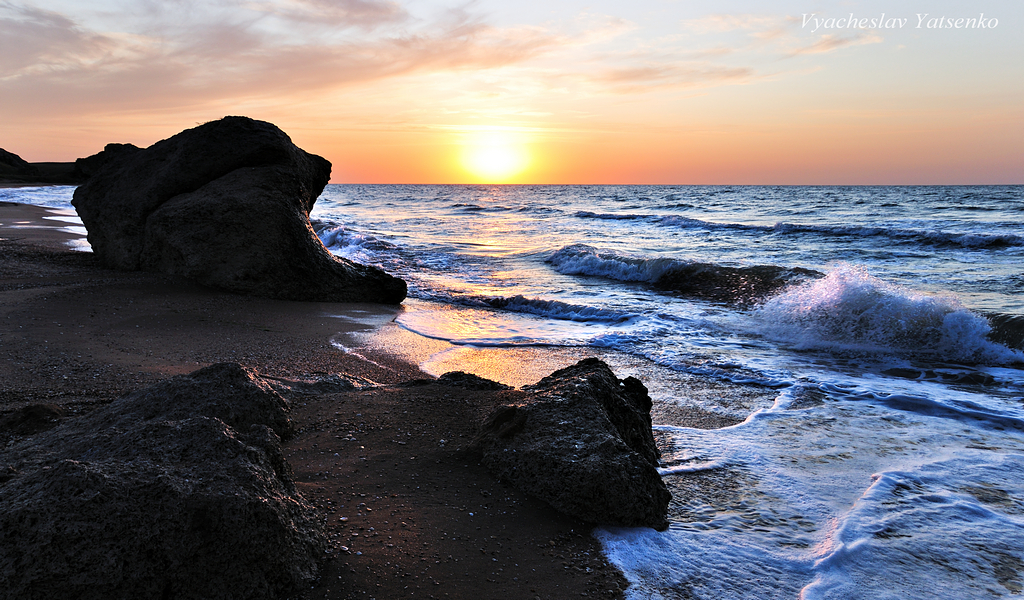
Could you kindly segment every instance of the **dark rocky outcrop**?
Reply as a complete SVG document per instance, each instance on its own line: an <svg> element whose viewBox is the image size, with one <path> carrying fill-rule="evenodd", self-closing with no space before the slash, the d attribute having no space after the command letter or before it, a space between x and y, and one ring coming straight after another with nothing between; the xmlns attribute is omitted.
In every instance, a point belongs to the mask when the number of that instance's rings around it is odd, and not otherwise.
<svg viewBox="0 0 1024 600"><path fill-rule="evenodd" d="M124 270L144 270L183 276L208 286L244 294L295 300L398 303L405 299L406 283L374 267L361 265L330 255L313 231L307 216L330 178L330 162L297 148L283 131L271 124L242 117L227 117L183 132L138 152L129 152L108 161L74 193L73 203L88 231L88 239L97 258L106 266Z"/></svg>
<svg viewBox="0 0 1024 600"><path fill-rule="evenodd" d="M592 523L622 526L645 526L661 529L667 527L667 508L671 497L657 470L659 454L655 444L651 426L651 401L643 384L633 377L619 381L607 365L598 359L587 359L557 372L524 389L532 394L527 402L501 407L488 417L472 446L483 454L483 461L492 472L521 490L544 500L560 511Z"/></svg>
<svg viewBox="0 0 1024 600"><path fill-rule="evenodd" d="M281 450L280 437L291 434L286 401L251 372L235 364L219 364L173 379L130 395L80 418L68 419L56 427L0 451L0 587L3 597L24 599L191 598L249 599L282 597L315 580L327 548L322 517L296 492Z"/></svg>
<svg viewBox="0 0 1024 600"><path fill-rule="evenodd" d="M38 170L29 163L16 154L15 154L0 148L0 182L33 182L38 181L41 176Z"/></svg>
<svg viewBox="0 0 1024 600"><path fill-rule="evenodd" d="M73 176L80 181L85 181L97 173L106 165L127 158L142 149L132 144L111 143L106 145L102 151L87 157L77 159L74 164Z"/></svg>

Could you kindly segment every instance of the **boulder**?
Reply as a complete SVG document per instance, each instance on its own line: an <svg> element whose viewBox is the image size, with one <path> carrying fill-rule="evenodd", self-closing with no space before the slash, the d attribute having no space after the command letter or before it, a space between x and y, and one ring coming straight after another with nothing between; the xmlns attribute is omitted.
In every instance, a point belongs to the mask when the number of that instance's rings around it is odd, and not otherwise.
<svg viewBox="0 0 1024 600"><path fill-rule="evenodd" d="M671 496L658 472L659 452L654 442L650 413L652 403L645 387L634 377L618 380L607 365L598 359L585 359L577 364L555 372L534 385L523 389L530 394L528 401L498 408L486 420L471 447L482 453L484 464L497 476L521 490L545 501L561 512L591 523L618 526L644 526L662 530L667 527L667 509Z"/></svg>
<svg viewBox="0 0 1024 600"><path fill-rule="evenodd" d="M171 379L120 399L83 417L67 419L53 428L0 451L0 584L4 597L24 599L74 598L87 599L119 598L236 599L280 598L310 584L317 577L327 549L323 517L296 492L279 441L290 433L287 402L251 372L235 364L219 364Z"/></svg>
<svg viewBox="0 0 1024 600"><path fill-rule="evenodd" d="M101 163L98 171L76 190L72 202L88 231L88 239L97 258L106 266L124 270L144 270L183 276L204 285L244 294L292 300L399 303L406 297L406 283L374 267L361 265L329 254L312 229L308 217L315 201L330 179L330 162L297 148L283 131L271 124L242 117L227 117L180 133L143 150L122 149Z"/></svg>

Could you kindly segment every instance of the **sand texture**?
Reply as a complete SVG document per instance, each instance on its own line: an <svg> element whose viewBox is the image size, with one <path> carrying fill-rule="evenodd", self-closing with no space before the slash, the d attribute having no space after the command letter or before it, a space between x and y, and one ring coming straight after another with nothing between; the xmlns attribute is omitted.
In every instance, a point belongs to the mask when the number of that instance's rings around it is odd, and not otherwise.
<svg viewBox="0 0 1024 600"><path fill-rule="evenodd" d="M327 536L335 548L318 584L301 595L307 598L516 598L621 597L626 581L603 557L588 527L495 480L466 447L487 413L521 392L513 390L472 390L439 383L411 364L382 351L345 352L330 341L343 332L383 329L401 307L288 301L246 297L206 289L178 278L157 274L116 272L97 266L91 254L68 249L59 223L41 220L47 210L3 203L0 207L0 444L10 446L66 420L79 418L127 393L217 362L237 362L276 383L291 405L296 435L284 445L298 491L327 517ZM340 373L356 387L336 384ZM49 406L35 416L27 407Z"/></svg>

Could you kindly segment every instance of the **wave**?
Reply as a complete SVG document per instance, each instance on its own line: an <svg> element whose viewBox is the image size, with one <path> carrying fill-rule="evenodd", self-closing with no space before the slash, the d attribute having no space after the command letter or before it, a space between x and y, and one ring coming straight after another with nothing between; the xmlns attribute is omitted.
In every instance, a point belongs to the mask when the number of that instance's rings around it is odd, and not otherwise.
<svg viewBox="0 0 1024 600"><path fill-rule="evenodd" d="M901 243L913 243L932 246L948 246L977 249L1024 246L1024 236L1009 234L952 232L933 230L850 225L817 225L781 222L771 225L753 225L737 223L722 223L675 215L603 213L580 211L574 214L579 218L607 220L643 220L660 225L686 229L750 231L784 235L804 233L842 237L848 236L861 238L880 237L888 238Z"/></svg>
<svg viewBox="0 0 1024 600"><path fill-rule="evenodd" d="M637 214L603 213L596 213L588 211L578 211L573 215L578 218L606 220L651 220L659 218L655 215Z"/></svg>
<svg viewBox="0 0 1024 600"><path fill-rule="evenodd" d="M755 310L754 315L760 321L759 334L802 350L824 350L843 355L857 355L883 353L967 363L1006 364L1024 362L1024 353L987 339L992 327L986 318L967 309L954 297L917 294L869 275L863 268L845 265L832 270L822 279L805 282L767 300Z"/></svg>
<svg viewBox="0 0 1024 600"><path fill-rule="evenodd" d="M452 208L458 208L462 209L466 211L482 211L486 209L481 206L476 204L466 203L456 203L452 205Z"/></svg>
<svg viewBox="0 0 1024 600"><path fill-rule="evenodd" d="M1015 349L1024 349L1024 315L1017 315L997 313L985 314L992 328L988 337L993 341Z"/></svg>
<svg viewBox="0 0 1024 600"><path fill-rule="evenodd" d="M529 298L519 295L509 297L493 296L456 296L434 294L422 299L438 301L474 308L486 308L539 316L557 320L611 324L619 324L639 318L636 314L608 308L600 308L573 304L560 301Z"/></svg>
<svg viewBox="0 0 1024 600"><path fill-rule="evenodd" d="M519 295L509 297L491 297L478 299L485 306L510 311L537 315L555 319L582 322L620 323L637 318L635 314L618 311L613 309L576 305L559 301L529 298Z"/></svg>
<svg viewBox="0 0 1024 600"><path fill-rule="evenodd" d="M876 237L886 237L898 241L907 241L936 246L954 246L966 248L989 248L1024 245L1024 237L1011 234L958 233L941 231L861 226L830 226L777 223L772 229L780 233L816 233L837 236Z"/></svg>
<svg viewBox="0 0 1024 600"><path fill-rule="evenodd" d="M564 274L599 276L626 282L645 282L660 290L685 296L724 302L750 303L778 291L790 283L821 276L817 271L769 265L737 267L660 257L656 258L635 257L598 249L585 244L576 244L560 248L546 260L557 271Z"/></svg>
<svg viewBox="0 0 1024 600"><path fill-rule="evenodd" d="M368 234L352 231L334 221L311 219L311 226L324 245L333 254L360 263L384 267L391 270L394 265L387 264L394 261L398 246L385 241Z"/></svg>

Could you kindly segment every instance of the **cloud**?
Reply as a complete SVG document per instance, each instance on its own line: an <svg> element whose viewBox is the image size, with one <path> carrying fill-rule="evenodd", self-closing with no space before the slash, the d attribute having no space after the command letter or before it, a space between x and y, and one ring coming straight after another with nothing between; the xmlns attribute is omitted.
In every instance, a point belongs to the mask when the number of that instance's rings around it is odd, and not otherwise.
<svg viewBox="0 0 1024 600"><path fill-rule="evenodd" d="M770 16L746 14L715 14L696 19L689 19L682 21L681 27L699 34L732 32L733 31L748 31L753 30L760 31L780 29L786 19L775 16Z"/></svg>
<svg viewBox="0 0 1024 600"><path fill-rule="evenodd" d="M294 15L231 11L220 16L207 5L193 6L191 19L186 10L168 22L159 12L139 13L132 32L94 33L68 16L2 3L0 9L15 16L0 20L0 27L23 31L27 49L5 60L2 80L5 113L48 111L58 114L159 109L273 97L291 97L409 73L440 70L491 69L521 62L559 45L563 38L539 28L496 28L463 9L448 10L427 21L415 21L391 3L362 0L295 0L275 7L303 5L309 11L319 10L332 18L362 19L363 31L342 35L318 22L310 22L306 30L292 21L284 30L280 18L291 19ZM405 25L375 32L370 25L398 19ZM25 29L25 23L38 24L34 29Z"/></svg>
<svg viewBox="0 0 1024 600"><path fill-rule="evenodd" d="M879 43L884 40L876 34L860 32L852 36L844 37L831 34L825 34L809 45L802 46L790 51L787 56L792 56L827 53L845 47Z"/></svg>
<svg viewBox="0 0 1024 600"><path fill-rule="evenodd" d="M91 62L101 57L115 45L112 40L102 35L91 33L80 28L71 20L60 14L28 6L18 5L8 2L0 2L0 80L44 64L51 68L71 68Z"/></svg>
<svg viewBox="0 0 1024 600"><path fill-rule="evenodd" d="M625 93L668 87L699 87L711 84L736 83L755 77L754 69L746 67L730 67L712 64L662 64L619 68L606 70L593 77L593 81L609 84L618 92Z"/></svg>
<svg viewBox="0 0 1024 600"><path fill-rule="evenodd" d="M826 54L842 48L883 42L882 38L874 32L859 31L846 35L829 34L809 37L803 30L801 18L792 16L743 14L739 15L715 14L696 19L682 21L683 29L713 40L720 45L708 50L692 53L693 58L704 57L709 58L730 56L734 60L765 66L770 63L799 56Z"/></svg>
<svg viewBox="0 0 1024 600"><path fill-rule="evenodd" d="M372 29L385 25L405 22L410 19L409 13L397 2L376 0L289 0L282 2L248 3L250 9L274 14L288 20L335 27L342 26L351 26Z"/></svg>

